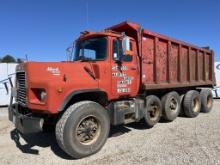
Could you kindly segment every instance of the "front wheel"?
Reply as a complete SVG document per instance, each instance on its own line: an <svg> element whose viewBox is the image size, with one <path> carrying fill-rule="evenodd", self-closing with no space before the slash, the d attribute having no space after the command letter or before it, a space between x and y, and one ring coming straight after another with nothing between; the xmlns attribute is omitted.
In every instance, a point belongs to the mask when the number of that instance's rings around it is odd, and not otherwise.
<svg viewBox="0 0 220 165"><path fill-rule="evenodd" d="M110 120L106 109L105 109L100 105L94 102L90 101L82 101L77 103L76 103L69 107L58 122L56 126L56 138L59 146L68 154L74 158L81 158L95 153L99 151L105 143L108 137L110 128Z"/></svg>

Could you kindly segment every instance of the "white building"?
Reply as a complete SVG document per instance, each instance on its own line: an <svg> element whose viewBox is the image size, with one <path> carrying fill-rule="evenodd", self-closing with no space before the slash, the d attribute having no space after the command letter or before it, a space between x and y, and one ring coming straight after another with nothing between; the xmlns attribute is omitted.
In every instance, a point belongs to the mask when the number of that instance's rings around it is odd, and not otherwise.
<svg viewBox="0 0 220 165"><path fill-rule="evenodd" d="M215 62L215 71L216 81L216 85L213 91L213 96L217 98L220 98L220 62Z"/></svg>
<svg viewBox="0 0 220 165"><path fill-rule="evenodd" d="M14 85L15 79L14 81L15 77L15 68L17 64L15 63L0 63L0 106L4 106L9 104L10 99L11 85Z"/></svg>

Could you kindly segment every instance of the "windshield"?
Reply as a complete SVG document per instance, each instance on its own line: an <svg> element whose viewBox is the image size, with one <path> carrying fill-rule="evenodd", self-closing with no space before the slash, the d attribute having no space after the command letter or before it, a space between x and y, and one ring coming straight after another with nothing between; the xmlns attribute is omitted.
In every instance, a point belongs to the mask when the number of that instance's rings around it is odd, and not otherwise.
<svg viewBox="0 0 220 165"><path fill-rule="evenodd" d="M81 60L101 60L105 59L107 50L107 39L105 38L93 38L91 39L84 40L82 41L78 41L76 44L75 50L75 54L73 59L74 61Z"/></svg>

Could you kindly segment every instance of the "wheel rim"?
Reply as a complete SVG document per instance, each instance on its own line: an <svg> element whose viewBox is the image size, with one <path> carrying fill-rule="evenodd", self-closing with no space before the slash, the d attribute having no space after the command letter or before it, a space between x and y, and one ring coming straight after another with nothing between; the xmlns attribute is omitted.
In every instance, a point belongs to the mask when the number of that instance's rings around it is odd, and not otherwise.
<svg viewBox="0 0 220 165"><path fill-rule="evenodd" d="M76 129L76 137L79 142L84 145L90 145L96 142L100 134L101 130L101 125L99 120L94 116L90 115L82 119L79 123Z"/></svg>
<svg viewBox="0 0 220 165"><path fill-rule="evenodd" d="M212 95L208 95L207 100L207 108L210 109L212 108L213 103L213 99Z"/></svg>
<svg viewBox="0 0 220 165"><path fill-rule="evenodd" d="M170 101L170 103L169 107L172 112L176 111L178 108L178 104L177 100L173 97Z"/></svg>
<svg viewBox="0 0 220 165"><path fill-rule="evenodd" d="M192 108L194 112L198 112L199 110L199 99L197 97L193 99L192 102Z"/></svg>
<svg viewBox="0 0 220 165"><path fill-rule="evenodd" d="M152 105L151 103L148 111L148 114L150 118L150 120L154 121L157 120L160 114L160 106L155 102L152 103Z"/></svg>

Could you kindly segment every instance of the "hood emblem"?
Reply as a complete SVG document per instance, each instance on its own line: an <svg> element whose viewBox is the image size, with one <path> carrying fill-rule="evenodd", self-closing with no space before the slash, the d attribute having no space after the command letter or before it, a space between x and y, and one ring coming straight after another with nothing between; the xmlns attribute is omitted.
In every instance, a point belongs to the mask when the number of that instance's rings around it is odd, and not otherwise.
<svg viewBox="0 0 220 165"><path fill-rule="evenodd" d="M47 67L47 71L53 74L54 75L60 75L60 69L57 67Z"/></svg>

